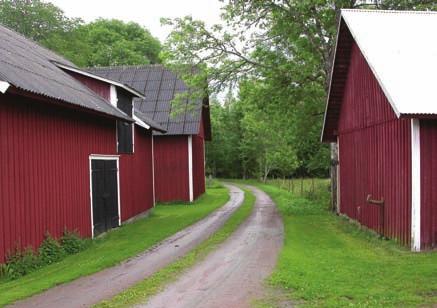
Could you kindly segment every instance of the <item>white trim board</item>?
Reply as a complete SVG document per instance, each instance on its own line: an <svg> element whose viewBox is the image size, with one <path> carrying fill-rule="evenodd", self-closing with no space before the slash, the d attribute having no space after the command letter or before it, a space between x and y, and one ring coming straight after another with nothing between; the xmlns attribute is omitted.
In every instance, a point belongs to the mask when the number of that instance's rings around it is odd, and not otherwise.
<svg viewBox="0 0 437 308"><path fill-rule="evenodd" d="M117 108L118 96L116 88L114 85L110 85L110 98L109 100L111 105Z"/></svg>
<svg viewBox="0 0 437 308"><path fill-rule="evenodd" d="M94 234L93 211L93 204L92 181L92 160L114 160L116 161L117 169L117 186L118 194L117 192L118 202L118 210L119 222L119 226L121 226L121 205L120 192L119 159L119 155L104 155L92 154L90 155L89 156L89 169L90 191L90 200L91 234L91 238L94 238Z"/></svg>
<svg viewBox="0 0 437 308"><path fill-rule="evenodd" d="M118 87L123 89L140 98L144 99L145 97L144 95L122 83L99 76L86 71L56 62L54 62L55 65L62 69L69 71L98 80Z"/></svg>
<svg viewBox="0 0 437 308"><path fill-rule="evenodd" d="M188 161L189 181L189 198L190 202L193 202L194 198L193 187L193 159L192 140L192 135L189 135L188 138Z"/></svg>
<svg viewBox="0 0 437 308"><path fill-rule="evenodd" d="M10 86L10 84L9 83L4 81L0 81L0 92L4 94L5 92L6 94L6 92Z"/></svg>
<svg viewBox="0 0 437 308"><path fill-rule="evenodd" d="M420 120L416 119L411 119L411 199L411 251L421 251L421 190L420 155Z"/></svg>

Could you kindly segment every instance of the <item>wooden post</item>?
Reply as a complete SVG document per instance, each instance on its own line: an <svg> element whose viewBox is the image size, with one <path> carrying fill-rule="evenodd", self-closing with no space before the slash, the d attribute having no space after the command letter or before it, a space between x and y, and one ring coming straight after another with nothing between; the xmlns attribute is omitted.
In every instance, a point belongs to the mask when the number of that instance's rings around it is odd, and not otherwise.
<svg viewBox="0 0 437 308"><path fill-rule="evenodd" d="M333 212L337 212L337 197L338 199L337 192L337 177L338 155L338 147L336 143L331 143L331 165L330 169L331 181L331 209Z"/></svg>

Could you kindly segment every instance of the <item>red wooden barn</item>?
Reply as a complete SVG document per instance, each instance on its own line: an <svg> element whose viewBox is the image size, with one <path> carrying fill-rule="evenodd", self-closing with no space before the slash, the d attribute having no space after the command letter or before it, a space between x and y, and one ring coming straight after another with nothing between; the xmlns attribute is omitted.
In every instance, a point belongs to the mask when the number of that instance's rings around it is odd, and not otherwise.
<svg viewBox="0 0 437 308"><path fill-rule="evenodd" d="M144 213L154 205L153 174L152 128L162 129L143 114L132 114L134 97L142 97L140 93L123 84L92 75L78 69L71 63L18 34L0 26L0 102L0 263L4 261L7 252L19 247L38 246L47 232L56 237L60 236L65 229L79 231L82 236L91 237L119 225L137 215Z"/></svg>
<svg viewBox="0 0 437 308"><path fill-rule="evenodd" d="M323 142L337 142L339 149L339 182L338 203L340 212L368 227L409 246L415 251L434 248L437 244L437 90L436 82L437 62L437 43L435 36L437 25L437 13L417 12L342 10L330 83L330 88L322 136Z"/></svg>
<svg viewBox="0 0 437 308"><path fill-rule="evenodd" d="M151 118L168 131L166 133L154 132L155 186L156 199L161 202L180 201L192 201L205 192L205 140L211 140L210 117L208 103L208 98L203 99L187 99L182 103L178 102L177 111L172 113L174 106L173 100L178 93L188 91L187 85L171 71L160 65L152 65L148 66L132 66L101 68L93 68L88 70L97 75L122 82L144 94L145 98L135 100L135 110L140 111Z"/></svg>

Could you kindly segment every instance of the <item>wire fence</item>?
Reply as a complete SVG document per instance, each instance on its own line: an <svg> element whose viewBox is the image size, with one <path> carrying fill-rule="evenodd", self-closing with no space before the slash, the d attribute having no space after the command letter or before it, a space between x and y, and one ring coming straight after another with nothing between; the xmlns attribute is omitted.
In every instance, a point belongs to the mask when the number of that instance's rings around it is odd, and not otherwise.
<svg viewBox="0 0 437 308"><path fill-rule="evenodd" d="M293 194L293 195L312 199L317 196L329 194L330 186L330 179L310 178L293 178L289 179L283 178L284 179L277 178L275 179L268 179L267 184L276 186Z"/></svg>

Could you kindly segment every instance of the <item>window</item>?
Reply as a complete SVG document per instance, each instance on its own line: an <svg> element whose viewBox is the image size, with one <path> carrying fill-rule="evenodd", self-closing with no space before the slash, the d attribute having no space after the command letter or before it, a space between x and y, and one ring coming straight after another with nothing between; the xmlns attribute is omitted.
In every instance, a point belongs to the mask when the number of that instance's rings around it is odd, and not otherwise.
<svg viewBox="0 0 437 308"><path fill-rule="evenodd" d="M118 153L129 154L133 154L133 123L126 122L119 120L117 122L117 149ZM129 116L132 117L132 107L133 109L132 100L132 96L126 92L120 89L117 89L117 107L124 112Z"/></svg>

